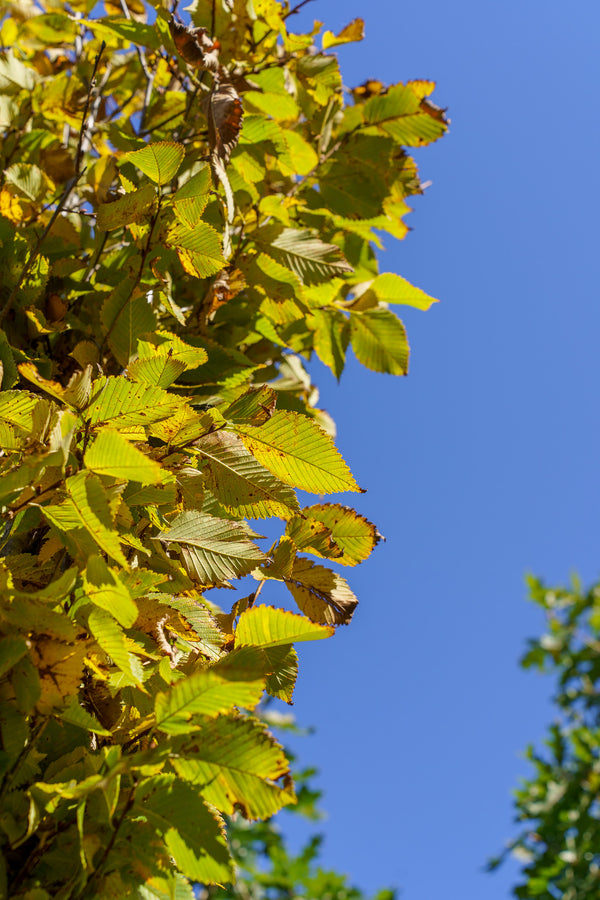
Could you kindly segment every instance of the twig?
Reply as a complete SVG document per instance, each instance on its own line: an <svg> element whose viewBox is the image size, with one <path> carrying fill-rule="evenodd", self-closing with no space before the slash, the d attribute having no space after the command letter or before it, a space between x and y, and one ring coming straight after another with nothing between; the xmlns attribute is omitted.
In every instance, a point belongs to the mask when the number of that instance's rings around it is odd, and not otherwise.
<svg viewBox="0 0 600 900"><path fill-rule="evenodd" d="M302 0L298 5L286 13L282 18L284 20L293 15L298 13L305 5L313 0Z"/></svg>
<svg viewBox="0 0 600 900"><path fill-rule="evenodd" d="M84 283L89 282L98 265L99 259L103 252L108 239L109 233L110 232L106 231L101 241L92 263L91 260L83 279Z"/></svg>
<svg viewBox="0 0 600 900"><path fill-rule="evenodd" d="M143 127L145 116L150 102L155 74L155 70L150 71L144 49L136 44L135 47L146 81L146 87L140 121L140 128ZM132 19L130 11L125 0L120 0L120 5L125 16L128 20Z"/></svg>
<svg viewBox="0 0 600 900"><path fill-rule="evenodd" d="M76 155L75 164L75 169L76 173L80 171L81 160L83 152L83 141L86 130L86 124L91 97L95 84L95 78L96 74L102 54L107 44L103 41L94 63L92 74L84 108L81 127L80 129Z"/></svg>
<svg viewBox="0 0 600 900"><path fill-rule="evenodd" d="M212 38L214 38L216 21L216 0L212 0L211 24L211 31L210 33Z"/></svg>

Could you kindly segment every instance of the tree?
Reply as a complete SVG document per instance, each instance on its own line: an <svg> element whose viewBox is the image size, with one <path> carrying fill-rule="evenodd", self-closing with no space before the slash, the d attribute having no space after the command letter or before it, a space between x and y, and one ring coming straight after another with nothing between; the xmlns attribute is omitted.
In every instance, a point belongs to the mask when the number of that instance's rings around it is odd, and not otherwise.
<svg viewBox="0 0 600 900"><path fill-rule="evenodd" d="M92 898L190 898L192 882L226 883L235 877L223 816L262 820L297 800L286 754L255 712L265 694L290 703L298 669L294 642L327 638L350 620L358 601L336 564L350 568L368 557L378 540L376 526L340 501L301 505L296 491L325 495L361 491L333 442L334 424L322 409L305 363L314 355L340 378L349 345L367 369L399 375L407 373L409 351L405 330L389 303L428 308L434 300L397 275L377 271L381 231L402 239L408 197L421 191L415 163L406 150L438 139L448 127L443 112L428 99L435 85L425 80L387 86L371 79L345 97L334 46L363 38L359 18L335 35L316 24L307 35L288 30L298 10L276 0L193 0L190 26L158 0L38 2L1 3L0 126L3 130L0 205L0 411L2 536L0 620L0 797L0 892L29 900ZM285 584L298 611L282 610L256 601L271 580ZM273 520L279 532L273 546L260 548L256 520ZM237 589L234 602L214 598Z"/></svg>
<svg viewBox="0 0 600 900"><path fill-rule="evenodd" d="M510 844L507 851L489 865L495 869L511 850L523 864L521 883L514 890L515 897L538 897L542 900L581 900L598 897L600 889L600 806L598 801L600 778L600 584L584 591L575 579L572 588L549 588L536 579L530 579L531 598L547 613L548 630L539 640L532 640L523 661L524 668L535 667L556 677L557 689L554 699L558 714L557 719L549 728L544 751L529 747L527 755L535 771L515 792L516 820L523 823L521 832Z"/></svg>

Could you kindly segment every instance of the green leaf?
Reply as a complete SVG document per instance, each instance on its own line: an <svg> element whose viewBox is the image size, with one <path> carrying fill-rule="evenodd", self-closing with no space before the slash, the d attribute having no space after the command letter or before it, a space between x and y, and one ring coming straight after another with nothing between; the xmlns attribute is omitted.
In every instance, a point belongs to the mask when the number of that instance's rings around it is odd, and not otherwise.
<svg viewBox="0 0 600 900"><path fill-rule="evenodd" d="M107 611L122 625L126 627L133 625L138 616L138 609L128 590L119 578L117 571L108 567L103 558L95 554L88 561L84 577L84 585L87 598L97 606Z"/></svg>
<svg viewBox="0 0 600 900"><path fill-rule="evenodd" d="M133 683L140 685L143 680L143 672L141 661L129 649L129 644L122 630L111 614L102 609L94 608L88 618L88 628L98 644L120 670L132 679Z"/></svg>
<svg viewBox="0 0 600 900"><path fill-rule="evenodd" d="M90 732L107 737L111 737L111 732L104 728L97 719L96 717L82 707L76 697L71 697L66 705L61 711L59 715L61 720Z"/></svg>
<svg viewBox="0 0 600 900"><path fill-rule="evenodd" d="M185 155L185 146L172 142L159 142L129 153L127 159L161 187L171 181L178 172Z"/></svg>
<svg viewBox="0 0 600 900"><path fill-rule="evenodd" d="M114 428L107 427L100 429L97 437L87 450L84 456L84 462L87 468L98 474L133 481L139 482L143 485L154 484L161 484L173 477L159 463L134 446Z"/></svg>
<svg viewBox="0 0 600 900"><path fill-rule="evenodd" d="M145 293L130 279L125 279L114 289L104 302L100 314L101 322L105 330L106 338L115 357L122 366L126 366L136 351L138 338L143 334L153 331L156 326L156 316Z"/></svg>
<svg viewBox="0 0 600 900"><path fill-rule="evenodd" d="M429 309L432 304L438 302L435 298L431 297L420 289L413 286L399 275L392 273L384 273L377 276L369 286L365 292L360 295L360 300L364 301L371 297L376 302L405 304L423 310Z"/></svg>
<svg viewBox="0 0 600 900"><path fill-rule="evenodd" d="M230 513L251 518L266 518L273 516L288 518L295 510L299 510L298 502L294 491L264 468L252 454L248 452L238 436L224 431L219 431L201 438L194 446L204 462L202 470L206 477L206 483L221 505Z"/></svg>
<svg viewBox="0 0 600 900"><path fill-rule="evenodd" d="M214 723L208 724L195 735L197 749L191 754L173 760L173 766L180 777L198 787L206 801L230 816L237 810L247 819L265 819L275 814L280 808L296 801L293 789L278 786L274 782L289 773L289 765L282 748L272 737L263 723L253 718L220 716Z"/></svg>
<svg viewBox="0 0 600 900"><path fill-rule="evenodd" d="M286 583L298 606L305 615L315 622L326 625L349 624L358 602L345 579L337 573L303 558L297 558L290 579L286 579Z"/></svg>
<svg viewBox="0 0 600 900"><path fill-rule="evenodd" d="M270 418L275 408L277 395L275 391L264 384L259 388L251 388L245 391L223 411L224 418L235 423L259 426Z"/></svg>
<svg viewBox="0 0 600 900"><path fill-rule="evenodd" d="M120 376L99 378L93 385L93 400L84 415L92 426L96 426L109 424L121 430L132 426L145 425L166 419L175 413L181 402L176 396L169 394L161 388L132 383Z"/></svg>
<svg viewBox="0 0 600 900"><path fill-rule="evenodd" d="M241 614L235 632L235 646L246 646L273 647L303 641L324 639L333 635L334 628L318 624L303 616L284 610L262 605L250 607Z"/></svg>
<svg viewBox="0 0 600 900"><path fill-rule="evenodd" d="M265 559L265 554L248 538L245 524L217 518L194 511L188 511L182 513L173 520L171 529L157 536L161 542L179 545L182 560L187 572L198 582L203 585L227 584L230 578L240 577L247 574Z"/></svg>
<svg viewBox="0 0 600 900"><path fill-rule="evenodd" d="M267 226L257 236L257 242L265 252L290 269L306 284L313 284L346 273L352 272L353 268L344 258L337 245L324 243L319 237L317 232L307 229L280 228L276 226Z"/></svg>
<svg viewBox="0 0 600 900"><path fill-rule="evenodd" d="M314 493L332 493L346 491L360 491L348 467L335 447L331 439L315 421L295 412L276 410L271 418L260 427L237 425L236 430L240 433L247 448L259 461L282 481L303 490Z"/></svg>
<svg viewBox="0 0 600 900"><path fill-rule="evenodd" d="M375 525L349 507L338 504L322 504L302 508L302 517L296 517L288 522L286 531L299 549L308 551L318 556L333 558L319 542L319 535L313 531L316 522L325 526L336 546L343 550L343 555L335 558L342 565L353 566L366 559L381 538Z"/></svg>
<svg viewBox="0 0 600 900"><path fill-rule="evenodd" d="M408 372L409 354L409 347L404 326L400 320L390 311L377 309L352 314L350 319L352 347L358 360L369 369L379 372L405 376Z"/></svg>
<svg viewBox="0 0 600 900"><path fill-rule="evenodd" d="M165 842L166 846L178 869L189 879L206 884L220 884L233 881L234 875L224 834L223 824L203 803L197 790L188 784L159 776L144 783L136 792L136 806L133 811L141 818L149 820L154 826L161 841Z"/></svg>
<svg viewBox="0 0 600 900"><path fill-rule="evenodd" d="M340 311L329 309L313 309L309 321L313 334L315 351L322 362L329 367L338 380L344 370L347 346L350 340L350 327L347 317Z"/></svg>
<svg viewBox="0 0 600 900"><path fill-rule="evenodd" d="M258 677L251 681L235 679L235 670L231 671L232 678L226 677L227 673L221 675L213 668L197 673L177 682L168 692L157 694L155 702L156 725L161 731L171 734L185 734L200 729L203 724L202 716L214 717L238 707L253 709L259 703L264 687L264 677Z"/></svg>
<svg viewBox="0 0 600 900"><path fill-rule="evenodd" d="M166 353L135 360L128 365L127 374L130 379L137 382L157 386L163 388L169 387L187 367L185 362L174 358Z"/></svg>
<svg viewBox="0 0 600 900"><path fill-rule="evenodd" d="M133 223L141 224L148 220L155 210L157 201L156 189L148 184L111 202L100 204L97 209L96 220L97 228L101 231L110 231Z"/></svg>

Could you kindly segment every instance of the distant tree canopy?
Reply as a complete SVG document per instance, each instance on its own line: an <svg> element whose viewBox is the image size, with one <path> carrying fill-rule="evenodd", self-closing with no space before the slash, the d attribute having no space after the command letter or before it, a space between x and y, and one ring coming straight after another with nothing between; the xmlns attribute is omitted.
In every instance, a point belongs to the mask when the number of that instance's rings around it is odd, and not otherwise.
<svg viewBox="0 0 600 900"><path fill-rule="evenodd" d="M297 799L285 752L256 712L265 694L290 703L297 673L296 642L326 638L350 620L358 602L342 572L368 557L380 537L374 524L329 495L361 490L334 443L334 423L322 409L305 363L314 356L340 378L349 346L368 370L406 375L410 353L404 327L389 305L428 308L434 300L396 274L379 272L375 251L383 233L403 239L408 197L421 192L417 168L407 149L434 142L448 129L443 111L429 100L435 84L424 80L388 86L374 80L345 92L334 47L363 38L363 21L357 18L336 35L316 23L308 34L290 32L298 9L276 0L194 0L187 23L159 0L0 2L0 171L0 503L2 510L0 573L0 895L31 900L134 897L143 900L190 900L193 882L222 885L236 878L223 816L263 820ZM293 612L267 606L271 580L288 587ZM272 520L278 539L262 546L256 520ZM301 504L297 490L317 495L317 504Z"/></svg>
<svg viewBox="0 0 600 900"><path fill-rule="evenodd" d="M557 689L554 700L557 708L557 720L550 726L544 749L528 748L527 755L534 768L533 774L515 792L516 821L523 823L522 829L502 856L490 863L495 869L511 850L522 863L522 881L514 890L515 897L548 900L592 900L600 895L600 583L585 591L575 581L572 588L549 588L539 581L530 579L531 598L547 613L547 632L538 640L532 641L523 661L524 668L535 667L556 677Z"/></svg>

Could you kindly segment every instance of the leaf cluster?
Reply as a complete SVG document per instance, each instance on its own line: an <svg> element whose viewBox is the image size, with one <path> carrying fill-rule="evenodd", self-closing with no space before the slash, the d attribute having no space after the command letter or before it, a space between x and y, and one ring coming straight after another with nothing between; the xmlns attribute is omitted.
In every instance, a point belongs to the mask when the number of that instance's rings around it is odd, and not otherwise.
<svg viewBox="0 0 600 900"><path fill-rule="evenodd" d="M291 702L298 666L294 643L328 637L350 620L358 601L337 565L350 568L368 557L380 537L374 525L344 503L323 496L361 490L334 443L334 424L322 409L305 365L314 355L340 378L349 346L368 369L406 375L409 351L404 326L388 305L407 304L426 310L434 300L396 274L379 272L375 253L383 233L402 239L408 197L422 190L409 150L443 136L448 122L429 98L434 83L419 81L389 86L373 81L345 93L333 46L363 37L360 19L335 36L317 23L307 35L289 31L293 9L277 0L193 0L189 26L159 1L0 2L0 154L0 502L3 518L0 548L0 892L33 900L88 897L191 898L191 883L224 884L236 877L223 817L236 813L249 821L266 819L296 799L286 754L255 711L265 695ZM273 579L287 586L294 612L256 602ZM270 548L261 544L257 520L278 521L280 534ZM234 603L214 600L212 589L238 590ZM298 490L319 496L315 505L299 501ZM252 576L256 589L244 597L244 577Z"/></svg>
<svg viewBox="0 0 600 900"><path fill-rule="evenodd" d="M533 774L515 791L515 809L522 829L503 855L491 862L490 867L494 868L501 863L507 852L512 851L522 864L522 879L513 892L519 898L539 897L548 900L565 897L581 900L598 896L600 881L600 806L598 799L600 784L600 584L585 591L575 579L571 588L549 588L533 577L530 581L531 598L546 612L547 630L538 640L531 640L522 664L526 668L536 668L555 677L557 689L554 698L558 715L548 732L543 749L527 748L527 756L533 767Z"/></svg>

